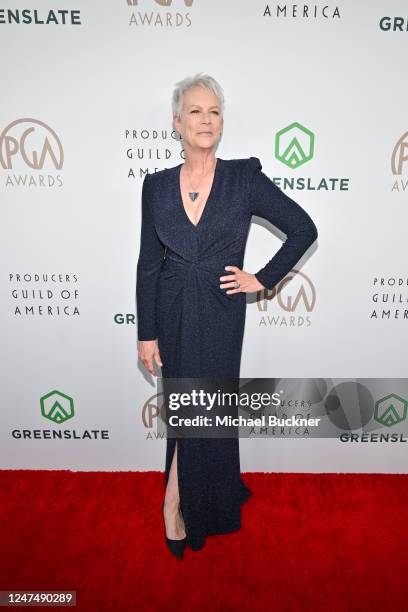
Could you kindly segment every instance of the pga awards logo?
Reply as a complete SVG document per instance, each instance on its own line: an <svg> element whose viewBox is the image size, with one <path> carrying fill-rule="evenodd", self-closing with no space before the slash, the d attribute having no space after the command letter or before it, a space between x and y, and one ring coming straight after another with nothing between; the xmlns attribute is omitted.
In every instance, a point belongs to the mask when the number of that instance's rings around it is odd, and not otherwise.
<svg viewBox="0 0 408 612"><path fill-rule="evenodd" d="M6 172L5 186L27 188L38 187L61 187L63 183L60 172L64 162L64 153L61 141L55 130L43 121L33 118L21 118L13 121L6 126L0 134L0 165Z"/></svg>

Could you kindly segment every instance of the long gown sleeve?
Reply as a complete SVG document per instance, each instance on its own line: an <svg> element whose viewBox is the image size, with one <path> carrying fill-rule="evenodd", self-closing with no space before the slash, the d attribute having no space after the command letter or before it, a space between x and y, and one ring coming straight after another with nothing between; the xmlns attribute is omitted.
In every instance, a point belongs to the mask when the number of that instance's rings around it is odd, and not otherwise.
<svg viewBox="0 0 408 612"><path fill-rule="evenodd" d="M143 184L142 191L142 212L140 246L139 256L137 266L136 296L138 327L138 340L152 340L157 339L157 326L156 313L158 281L165 249L159 238L155 229L154 220L151 209L150 189L152 177L146 174Z"/></svg>
<svg viewBox="0 0 408 612"><path fill-rule="evenodd" d="M250 173L249 196L250 210L252 214L266 219L287 235L287 239L273 257L254 275L264 287L271 289L284 278L316 239L318 235L317 228L309 215L300 206L277 187L270 178L263 173L261 164L258 158L249 157Z"/></svg>

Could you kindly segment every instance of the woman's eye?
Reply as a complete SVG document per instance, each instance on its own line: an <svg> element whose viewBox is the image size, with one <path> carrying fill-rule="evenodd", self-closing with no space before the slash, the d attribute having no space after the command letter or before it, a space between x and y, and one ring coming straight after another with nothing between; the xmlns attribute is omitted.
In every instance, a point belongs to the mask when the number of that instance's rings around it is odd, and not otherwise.
<svg viewBox="0 0 408 612"><path fill-rule="evenodd" d="M199 112L198 109L195 109L191 111L191 113L195 113ZM219 112L215 110L214 110L210 112L217 114L215 115L219 115Z"/></svg>

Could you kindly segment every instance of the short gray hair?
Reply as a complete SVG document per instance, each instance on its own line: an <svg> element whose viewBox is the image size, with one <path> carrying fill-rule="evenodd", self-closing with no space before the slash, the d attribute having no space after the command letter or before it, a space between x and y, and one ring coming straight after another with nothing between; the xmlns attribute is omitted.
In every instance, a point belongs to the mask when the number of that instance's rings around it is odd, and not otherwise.
<svg viewBox="0 0 408 612"><path fill-rule="evenodd" d="M224 98L223 89L213 77L203 73L198 73L191 77L187 77L176 83L172 98L172 111L175 116L180 119L183 102L183 97L186 91L196 86L202 86L212 91L218 99L220 107L221 115L223 117L225 103Z"/></svg>

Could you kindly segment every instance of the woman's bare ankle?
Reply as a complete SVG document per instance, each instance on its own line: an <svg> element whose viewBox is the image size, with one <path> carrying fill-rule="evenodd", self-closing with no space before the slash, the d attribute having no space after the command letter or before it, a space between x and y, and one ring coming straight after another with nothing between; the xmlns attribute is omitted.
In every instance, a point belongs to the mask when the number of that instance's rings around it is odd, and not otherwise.
<svg viewBox="0 0 408 612"><path fill-rule="evenodd" d="M186 535L184 522L179 512L173 516L171 520L165 518L166 536L170 539L183 539Z"/></svg>

